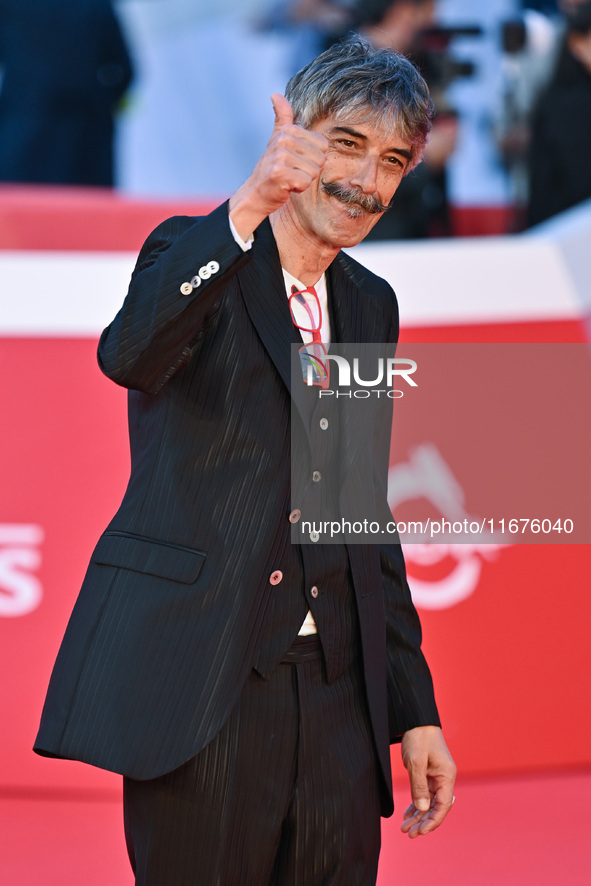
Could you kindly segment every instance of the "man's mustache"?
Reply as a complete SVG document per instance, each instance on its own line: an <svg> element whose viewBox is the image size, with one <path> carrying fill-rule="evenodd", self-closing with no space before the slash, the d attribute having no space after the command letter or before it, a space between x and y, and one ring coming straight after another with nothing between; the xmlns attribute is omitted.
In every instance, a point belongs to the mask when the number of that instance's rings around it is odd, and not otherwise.
<svg viewBox="0 0 591 886"><path fill-rule="evenodd" d="M365 211L372 214L384 213L389 207L384 205L376 198L370 195L365 194L357 189L349 188L337 182L331 182L321 181L322 189L328 194L346 204L359 206Z"/></svg>

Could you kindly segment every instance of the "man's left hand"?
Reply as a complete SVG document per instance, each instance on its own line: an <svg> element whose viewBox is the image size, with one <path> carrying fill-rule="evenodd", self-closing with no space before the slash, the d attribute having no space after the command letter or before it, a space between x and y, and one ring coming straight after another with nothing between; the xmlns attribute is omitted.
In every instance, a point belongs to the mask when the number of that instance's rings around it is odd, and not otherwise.
<svg viewBox="0 0 591 886"><path fill-rule="evenodd" d="M402 760L409 774L412 802L410 806L405 810L401 830L412 838L429 833L439 827L450 810L454 800L453 791L456 774L456 767L445 742L440 728L435 726L425 726L412 729L404 733L401 746Z"/></svg>

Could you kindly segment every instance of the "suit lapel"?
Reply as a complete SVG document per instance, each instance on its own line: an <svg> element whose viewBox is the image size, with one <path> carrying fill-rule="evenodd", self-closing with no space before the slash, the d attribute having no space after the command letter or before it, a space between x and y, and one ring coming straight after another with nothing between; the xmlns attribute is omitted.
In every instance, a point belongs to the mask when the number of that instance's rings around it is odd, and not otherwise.
<svg viewBox="0 0 591 886"><path fill-rule="evenodd" d="M352 343L366 340L367 328L367 313L364 309L364 297L347 264L347 260L343 253L339 253L330 266L327 273L328 280L329 306L331 321L332 340L336 343Z"/></svg>
<svg viewBox="0 0 591 886"><path fill-rule="evenodd" d="M359 357L363 377L363 367L367 367L368 373L365 377L372 378L379 344L387 342L389 331L384 312L383 303L379 298L363 290L363 279L357 267L343 253L339 253L329 269L329 292L333 341L349 346L343 354L351 362L354 357ZM355 469L367 446L374 422L382 420L379 414L382 409L386 415L389 411L383 408L386 401L380 400L359 401L355 402L344 397L339 401L341 437L341 466L343 483L349 473ZM364 415L364 420L360 426L360 414Z"/></svg>
<svg viewBox="0 0 591 886"><path fill-rule="evenodd" d="M329 268L328 272L332 335L333 341L343 343L386 343L393 329L392 324L393 316L387 301L374 290L365 273L363 268L350 260L344 253L340 252Z"/></svg>
<svg viewBox="0 0 591 886"><path fill-rule="evenodd" d="M356 268L350 265L344 253L339 253L329 269L329 303L333 341L348 344L368 342L382 342L387 338L388 330L383 327L381 311L377 311L373 300L362 288L355 275ZM351 485L347 478L355 480L359 456L367 458L367 438L360 434L356 411L350 408L351 402L345 398L340 403L339 421L340 425L341 495L340 500L341 512L354 519L355 508L367 494L367 490L356 496L354 492L355 484ZM360 609L367 614L371 592L382 587L377 546L370 546L371 553L368 557L368 545L347 544L348 552L355 590ZM366 615L362 629L368 624ZM381 709L379 718L383 720ZM366 430L371 433L369 425Z"/></svg>
<svg viewBox="0 0 591 886"><path fill-rule="evenodd" d="M270 223L267 218L256 231L255 255L238 273L238 281L249 316L259 336L295 403L309 438L309 393L302 380L297 350L292 344L302 345L301 338L291 319L279 255ZM332 340L336 343L377 342L383 341L387 331L381 328L381 312L375 310L372 299L362 292L355 276L356 267L340 252L327 270L327 278ZM344 460L348 465L354 460L356 453L350 451ZM345 423L351 410L343 409Z"/></svg>
<svg viewBox="0 0 591 886"><path fill-rule="evenodd" d="M337 344L352 344L364 340L365 329L362 294L348 272L343 254L339 253L329 268L328 277L332 340ZM355 426L354 412L351 401L344 397L339 403L340 442L342 479L344 479L354 465L358 455L360 435L359 428ZM339 352L348 357L351 349L347 349L346 353Z"/></svg>
<svg viewBox="0 0 591 886"><path fill-rule="evenodd" d="M246 264L239 273L239 283L250 318L286 385L290 390L290 347L292 343L301 344L301 339L292 321L285 292L285 286L278 251L268 218L258 228L256 234L256 259ZM327 271L331 333L333 342L379 341L384 339L368 337L368 313L364 308L364 298L343 253L339 253Z"/></svg>
<svg viewBox="0 0 591 886"><path fill-rule="evenodd" d="M299 358L294 361L293 356L298 354L293 344L302 345L302 341L291 317L279 255L270 223L267 218L256 230L256 254L241 270L238 275L239 284L249 316L261 340L298 408L307 434L308 430L306 392L301 376ZM291 382L292 368L295 384Z"/></svg>

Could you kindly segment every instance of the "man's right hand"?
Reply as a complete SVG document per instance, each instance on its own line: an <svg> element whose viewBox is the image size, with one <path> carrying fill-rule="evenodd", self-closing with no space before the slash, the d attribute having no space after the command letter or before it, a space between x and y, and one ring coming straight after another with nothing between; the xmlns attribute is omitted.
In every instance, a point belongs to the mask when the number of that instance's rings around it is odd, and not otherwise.
<svg viewBox="0 0 591 886"><path fill-rule="evenodd" d="M245 240L250 236L261 221L284 204L292 192L300 193L306 190L319 176L325 161L328 142L323 136L293 123L293 111L287 99L279 94L272 94L271 99L275 113L275 123L267 148L249 178L231 198L229 206L232 221L239 235Z"/></svg>

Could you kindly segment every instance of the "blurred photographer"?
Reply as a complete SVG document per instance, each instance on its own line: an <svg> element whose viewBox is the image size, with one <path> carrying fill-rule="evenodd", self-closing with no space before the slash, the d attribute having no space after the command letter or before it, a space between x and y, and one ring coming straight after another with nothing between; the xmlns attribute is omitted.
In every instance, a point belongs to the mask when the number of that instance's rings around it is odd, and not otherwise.
<svg viewBox="0 0 591 886"><path fill-rule="evenodd" d="M394 49L408 56L419 67L429 86L435 103L436 113L422 163L405 178L398 190L396 203L380 220L367 239L410 239L449 235L449 229L446 181L446 163L455 149L457 138L457 114L446 105L445 92L449 72L444 65L444 51L430 49L428 39L436 24L436 0L359 0L354 9L357 19L356 30L376 47Z"/></svg>
<svg viewBox="0 0 591 886"><path fill-rule="evenodd" d="M0 96L0 181L99 186L113 186L113 163L114 116L132 80L132 66L124 37L110 0L0 0L0 64L3 74Z"/></svg>
<svg viewBox="0 0 591 886"><path fill-rule="evenodd" d="M528 227L537 224L591 197L591 167L589 163L589 154L591 142L591 2L572 4L572 0L568 7L574 9L566 17L566 28L555 69L537 104L533 117L529 161L529 203L527 217Z"/></svg>

